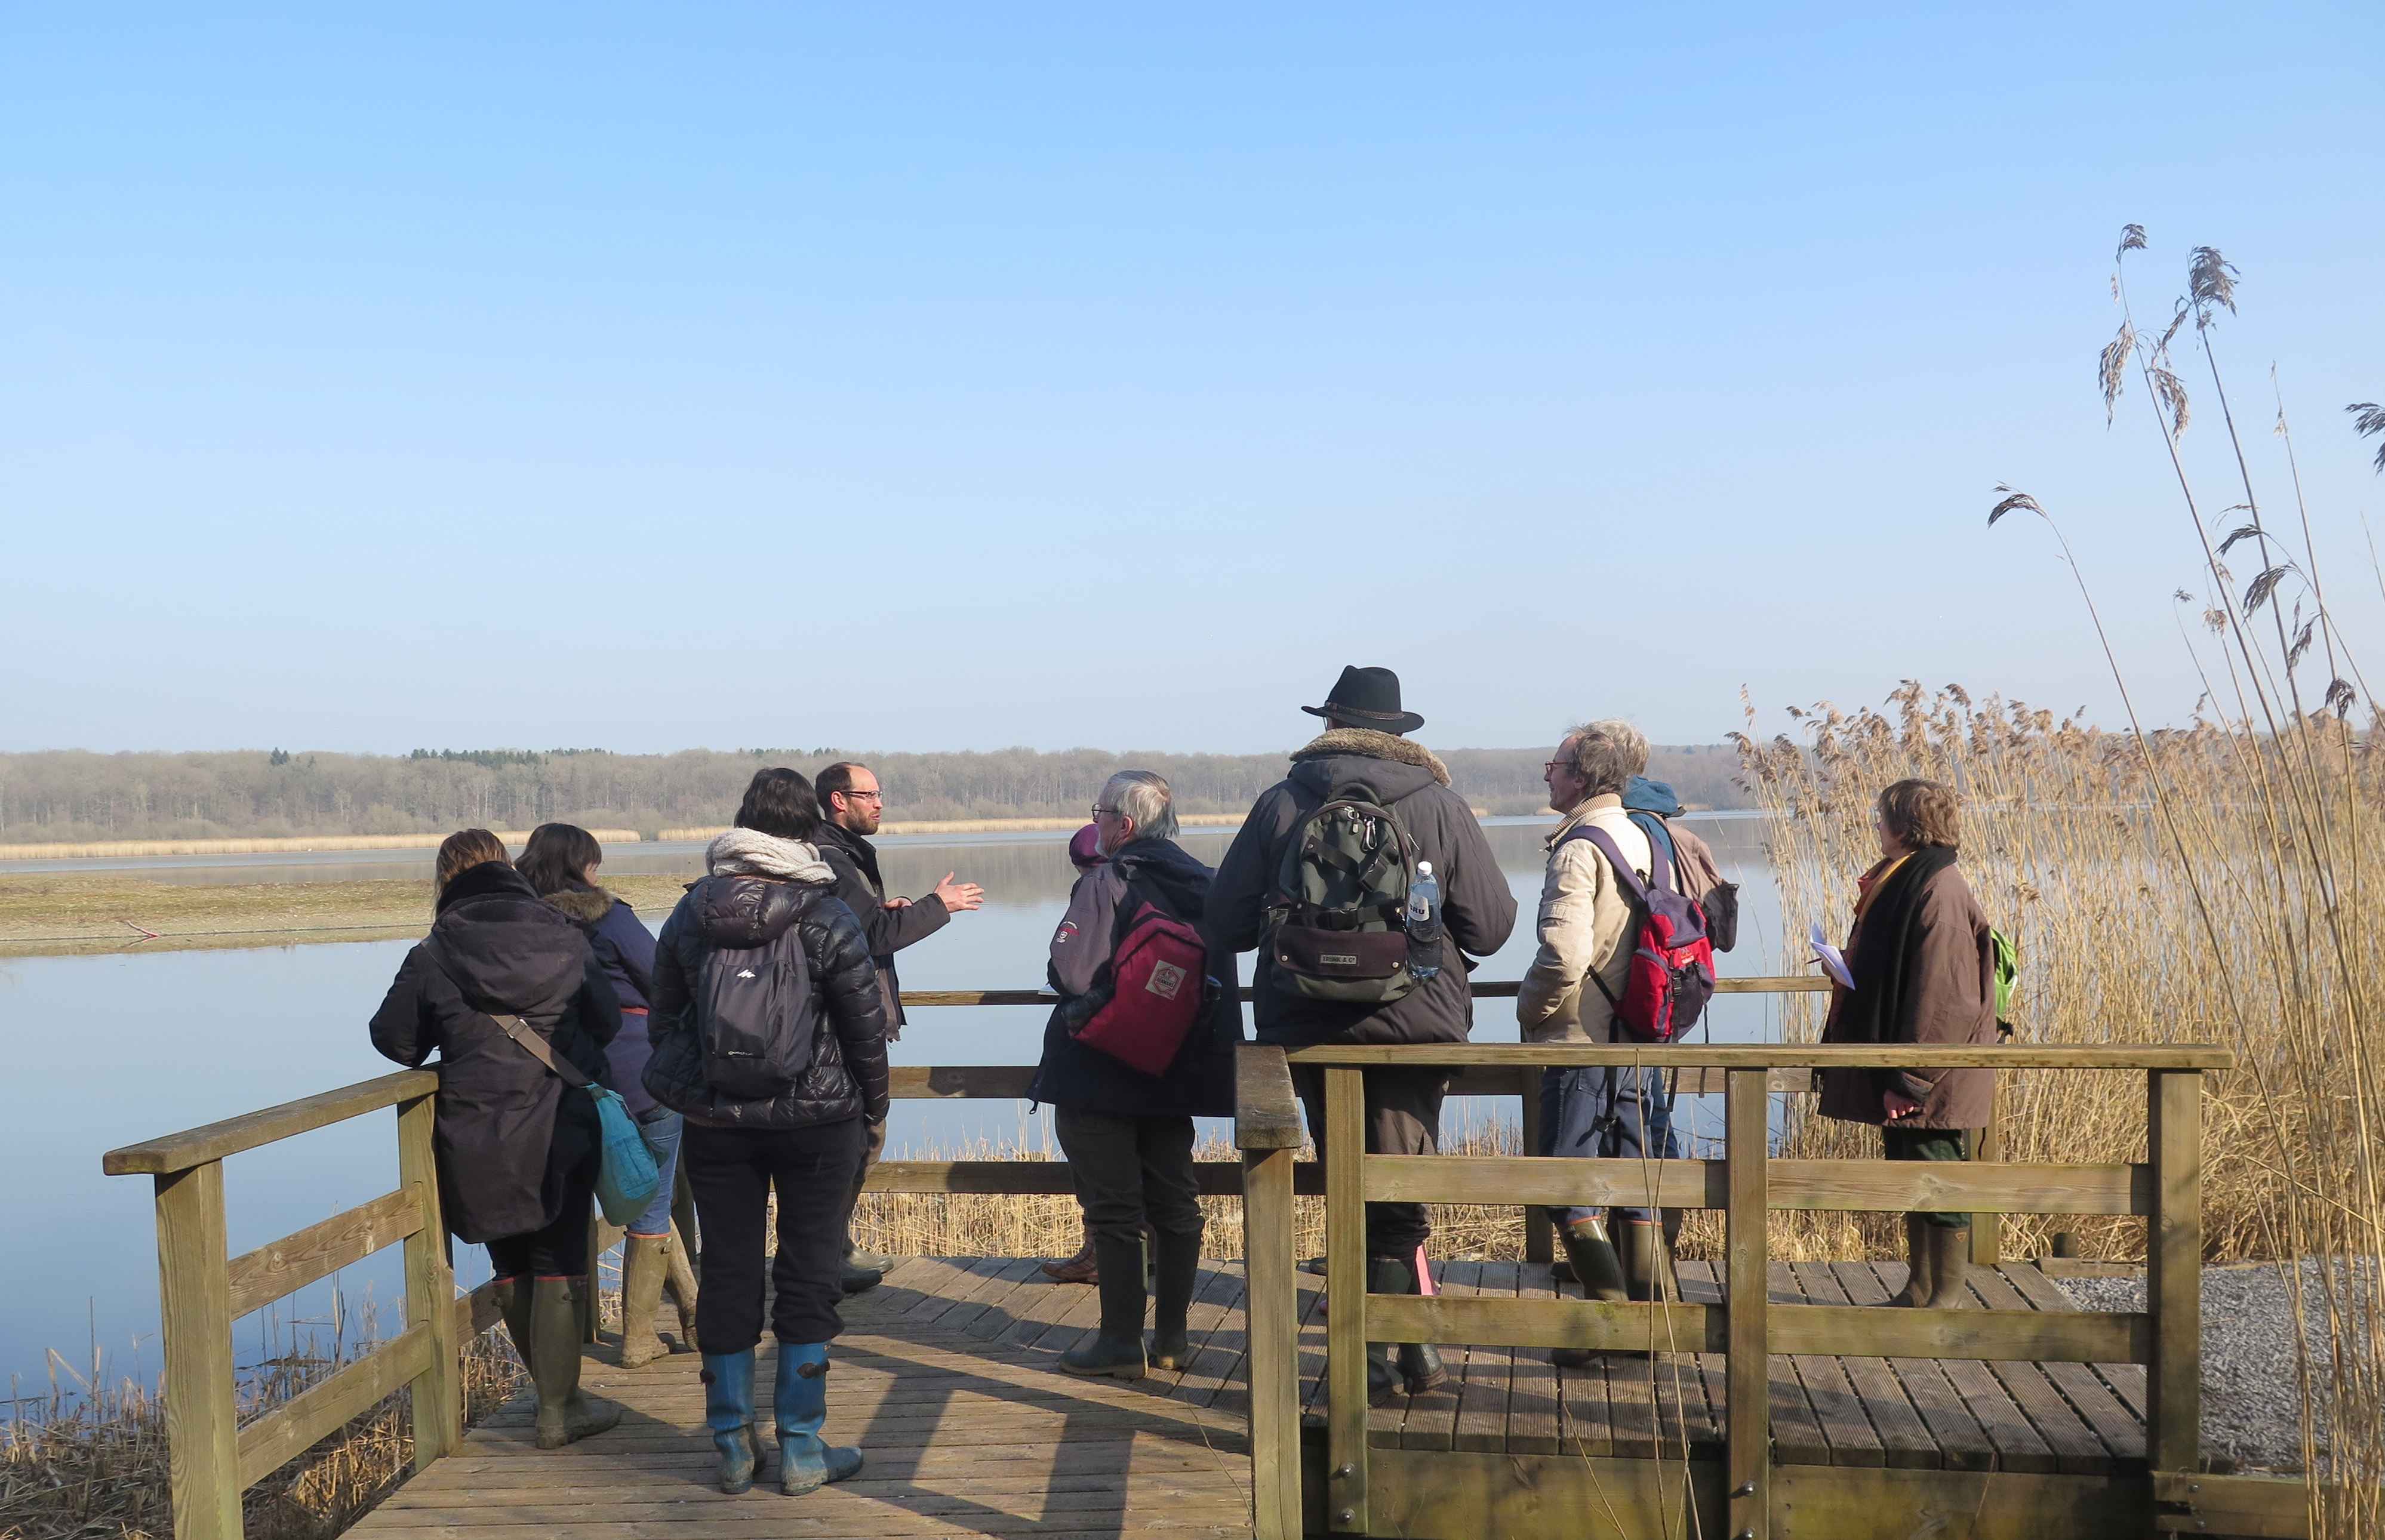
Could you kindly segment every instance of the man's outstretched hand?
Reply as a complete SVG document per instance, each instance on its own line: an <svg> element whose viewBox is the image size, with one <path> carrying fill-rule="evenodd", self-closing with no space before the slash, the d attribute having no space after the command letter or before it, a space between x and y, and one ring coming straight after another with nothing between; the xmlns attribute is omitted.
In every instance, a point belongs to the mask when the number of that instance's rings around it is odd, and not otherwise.
<svg viewBox="0 0 2385 1540"><path fill-rule="evenodd" d="M932 890L934 896L942 901L948 912L972 911L980 908L983 902L983 888L976 883L955 883L954 872L948 872L945 877Z"/></svg>

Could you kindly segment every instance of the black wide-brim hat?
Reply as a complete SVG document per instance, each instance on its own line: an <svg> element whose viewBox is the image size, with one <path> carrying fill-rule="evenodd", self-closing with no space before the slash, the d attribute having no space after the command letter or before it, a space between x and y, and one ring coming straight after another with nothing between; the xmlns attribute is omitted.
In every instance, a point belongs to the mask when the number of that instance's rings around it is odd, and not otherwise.
<svg viewBox="0 0 2385 1540"><path fill-rule="evenodd" d="M1395 734L1410 733L1424 724L1422 716L1402 710L1400 682L1395 673L1388 668L1347 665L1323 705L1300 708L1310 714L1338 718L1353 724Z"/></svg>

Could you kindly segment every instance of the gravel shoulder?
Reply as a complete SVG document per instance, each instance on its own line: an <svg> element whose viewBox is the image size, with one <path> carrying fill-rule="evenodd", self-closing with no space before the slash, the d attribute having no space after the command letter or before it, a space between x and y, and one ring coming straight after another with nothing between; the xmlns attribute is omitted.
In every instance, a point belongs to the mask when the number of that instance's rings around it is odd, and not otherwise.
<svg viewBox="0 0 2385 1540"><path fill-rule="evenodd" d="M2201 1437L2204 1455L2250 1470L2300 1472L2304 1469L2300 1418L2303 1398L2296 1354L2291 1281L2279 1263L2205 1267L2202 1285L2203 1406ZM2146 1281L2142 1277L2059 1278L2059 1285L2081 1310L2136 1312L2146 1308ZM2325 1265L2314 1259L2301 1262L2304 1334L2315 1362L2327 1363L2332 1342L2327 1318ZM2373 1311L2376 1270L2338 1263L2335 1268L2336 1285L2355 1320ZM2324 1465L2328 1434L2323 1405L2315 1435Z"/></svg>

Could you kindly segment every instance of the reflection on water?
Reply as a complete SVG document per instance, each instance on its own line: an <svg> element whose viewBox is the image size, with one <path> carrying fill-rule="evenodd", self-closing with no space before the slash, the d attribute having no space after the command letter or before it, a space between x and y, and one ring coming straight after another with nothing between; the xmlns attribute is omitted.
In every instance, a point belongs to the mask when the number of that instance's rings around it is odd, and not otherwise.
<svg viewBox="0 0 2385 1540"><path fill-rule="evenodd" d="M47 1349L87 1367L94 1336L111 1373L155 1377L156 1269L149 1183L99 1174L105 1149L381 1074L391 1067L368 1043L364 1026L410 942L376 940L237 950L33 958L0 962L0 1042L6 1042L15 1146L26 1179L0 1186L0 1228L12 1242L0 1255L0 1371L22 1376L22 1394L48 1383ZM885 842L882 861L890 890L918 895L952 869L987 886L988 903L903 955L904 984L917 989L1040 987L1044 948L1074 878L1060 838L1009 836ZM231 1249L236 1254L394 1187L393 1113L382 1112L231 1159L226 1179ZM919 1009L893 1057L902 1063L1031 1063L1038 1054L1044 1014L1038 1008ZM889 1152L924 1157L973 1145L1050 1147L1047 1114L1013 1102L907 1102L895 1104ZM1778 900L1753 820L1700 821L1728 874L1743 885L1742 940L1725 973L1775 972L1781 953ZM1522 909L1516 936L1480 973L1486 979L1516 979L1530 960L1547 820L1496 820L1487 832ZM1761 1040L1777 1034L1777 1008L1764 996L1718 999L1710 1026L1717 1040ZM343 1276L347 1303L374 1299L387 1326L401 1310L394 1248ZM1494 1000L1479 1013L1477 1041L1516 1041L1511 1004ZM1514 1117L1514 1104L1451 1102L1448 1129ZM283 1319L329 1318L329 1284L290 1301ZM262 1355L270 1340L268 1324L252 1318L235 1333L244 1359ZM1231 835L1196 829L1183 842L1214 863ZM486 1274L480 1248L457 1248L458 1276L468 1285Z"/></svg>

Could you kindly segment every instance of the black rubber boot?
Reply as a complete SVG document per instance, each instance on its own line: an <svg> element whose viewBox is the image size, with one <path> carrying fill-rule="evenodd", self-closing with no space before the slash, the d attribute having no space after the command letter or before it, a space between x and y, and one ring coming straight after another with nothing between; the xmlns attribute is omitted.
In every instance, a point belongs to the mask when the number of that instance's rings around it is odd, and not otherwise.
<svg viewBox="0 0 2385 1540"><path fill-rule="evenodd" d="M1151 1368L1172 1371L1183 1370L1190 1356L1188 1323L1189 1307L1197 1285L1202 1234L1198 1230L1186 1235L1161 1231L1155 1233L1155 1285L1153 1296L1153 1329L1148 1358Z"/></svg>
<svg viewBox="0 0 2385 1540"><path fill-rule="evenodd" d="M1141 1236L1119 1238L1097 1235L1094 1242L1099 1269L1100 1325L1095 1336L1063 1355L1060 1365L1065 1372L1080 1376L1140 1380L1146 1371L1143 1330L1145 1303Z"/></svg>
<svg viewBox="0 0 2385 1540"><path fill-rule="evenodd" d="M1435 1347L1428 1344L1404 1343L1397 1347L1398 1372L1403 1388L1411 1396L1421 1394L1447 1384L1447 1373ZM1421 1292L1413 1260L1389 1257L1369 1257L1369 1290L1376 1294L1416 1295Z"/></svg>

